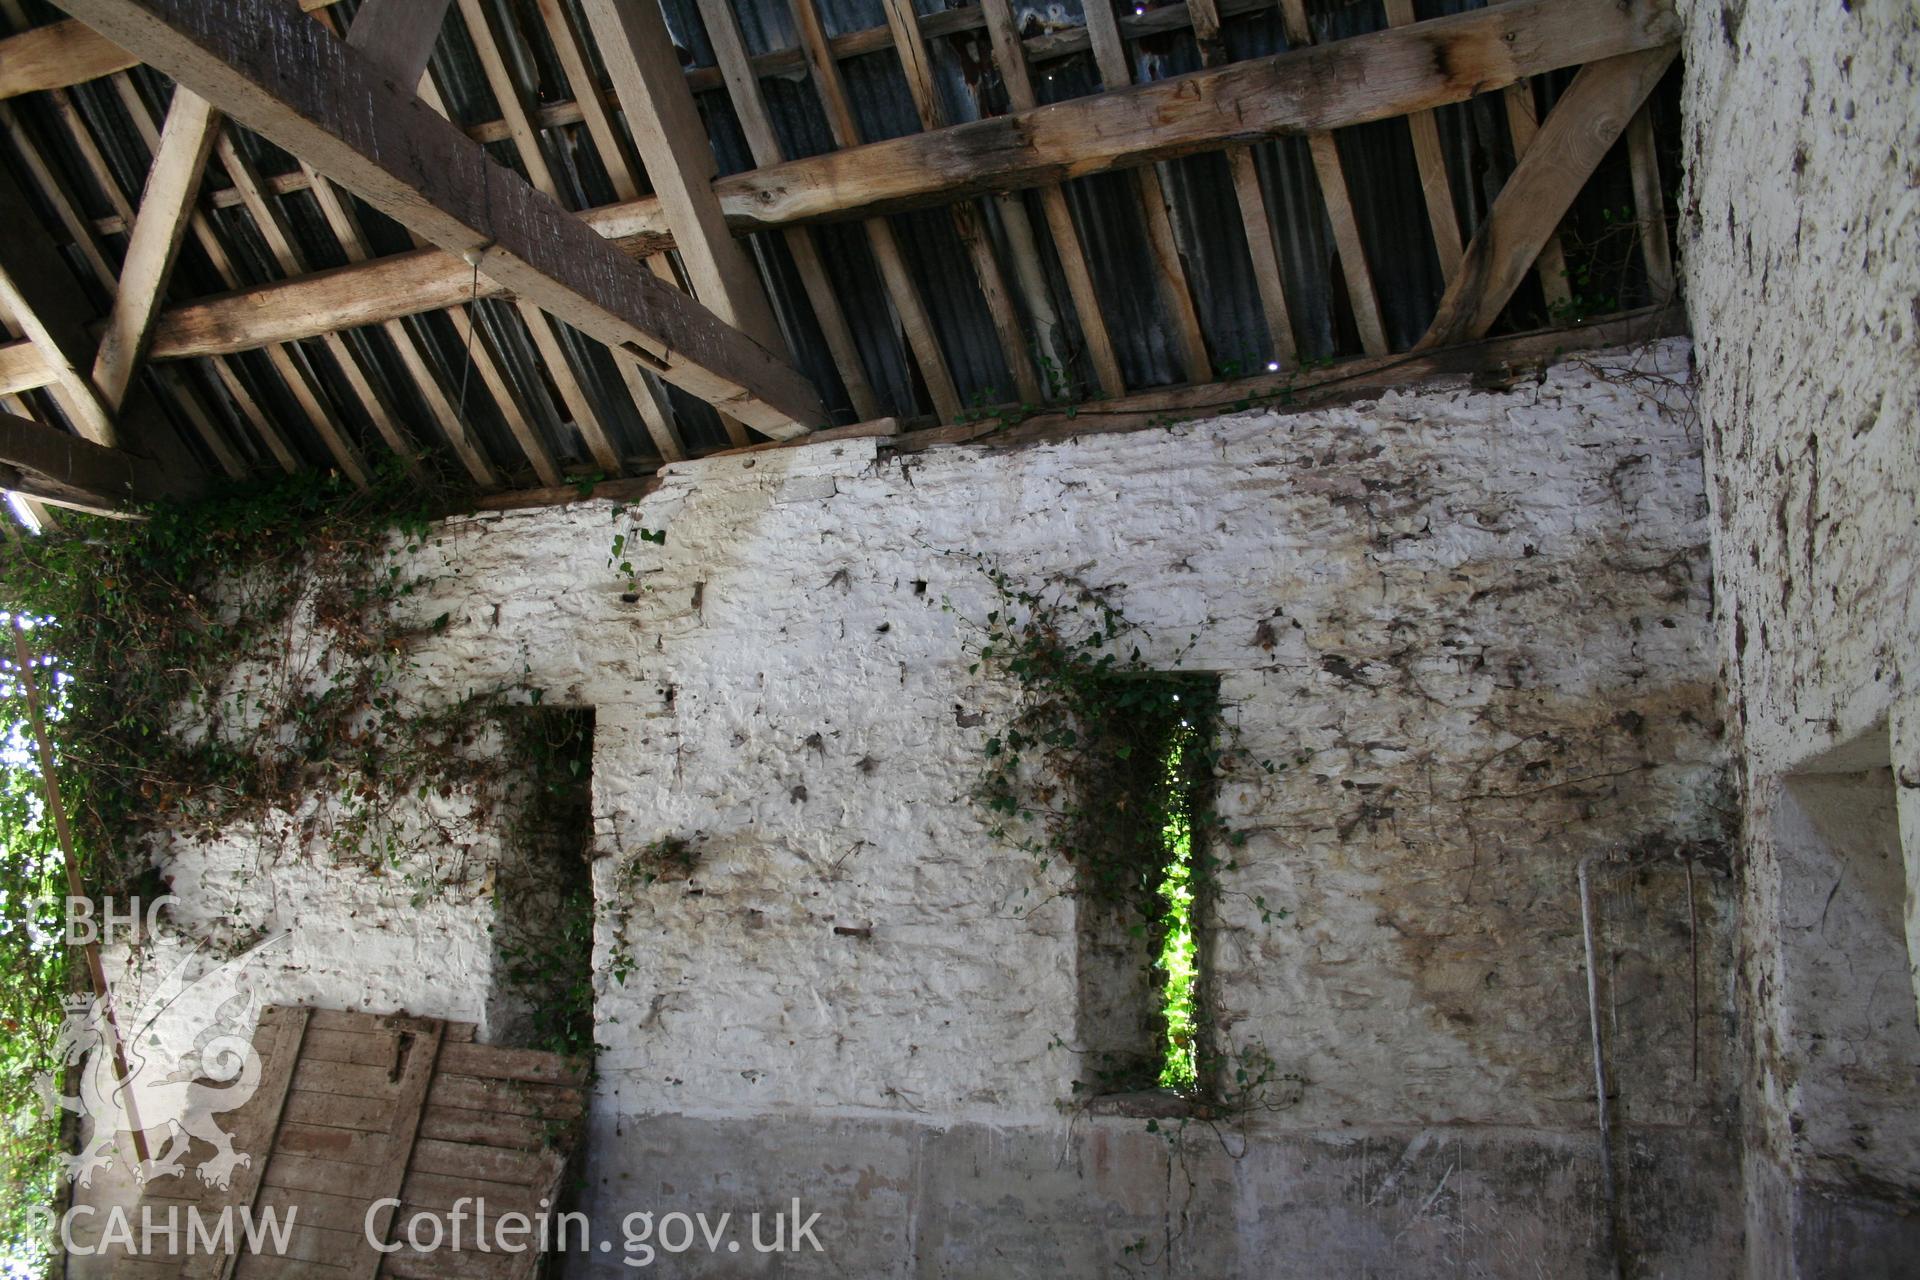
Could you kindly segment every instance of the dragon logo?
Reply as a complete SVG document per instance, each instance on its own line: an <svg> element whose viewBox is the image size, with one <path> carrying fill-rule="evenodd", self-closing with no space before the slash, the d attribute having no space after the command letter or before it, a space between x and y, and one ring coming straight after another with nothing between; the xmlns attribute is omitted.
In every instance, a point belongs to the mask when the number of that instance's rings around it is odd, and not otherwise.
<svg viewBox="0 0 1920 1280"><path fill-rule="evenodd" d="M190 952L168 975L132 1019L121 1022L126 1062L124 1078L117 1069L105 999L70 996L56 1048L65 1067L79 1066L79 1096L59 1095L51 1072L39 1072L34 1081L47 1115L63 1109L81 1117L84 1134L77 1154L62 1156L67 1177L86 1188L96 1171L111 1168L118 1134L142 1134L152 1155L134 1169L141 1181L183 1174L195 1138L215 1152L197 1168L201 1181L226 1189L236 1168L251 1165L251 1156L234 1150L232 1135L218 1125L215 1117L243 1106L255 1093L262 1072L259 1056L243 1030L256 1022L261 999L244 972L250 961L289 936L282 931L192 981L186 975L201 951ZM158 1132L165 1146L152 1142Z"/></svg>

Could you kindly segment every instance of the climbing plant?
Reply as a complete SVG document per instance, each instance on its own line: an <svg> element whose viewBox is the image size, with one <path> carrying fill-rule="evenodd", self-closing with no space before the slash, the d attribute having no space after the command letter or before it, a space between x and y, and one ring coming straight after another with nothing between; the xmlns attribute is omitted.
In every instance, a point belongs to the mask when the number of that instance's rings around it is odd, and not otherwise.
<svg viewBox="0 0 1920 1280"><path fill-rule="evenodd" d="M425 702L401 681L419 641L446 628L447 615L422 622L401 606L426 585L418 554L433 537L430 510L404 473L393 472L364 492L331 478L300 474L274 486L152 508L136 521L74 518L55 536L19 539L3 550L4 607L42 620L33 635L66 695L56 734L84 879L94 893L123 890L144 874L144 835L156 829L214 831L320 794L336 802L323 835L341 856L391 864L426 838L402 821L403 802L426 788L450 789L489 768L466 752L497 708L537 693L515 682L474 690L444 702Z"/></svg>

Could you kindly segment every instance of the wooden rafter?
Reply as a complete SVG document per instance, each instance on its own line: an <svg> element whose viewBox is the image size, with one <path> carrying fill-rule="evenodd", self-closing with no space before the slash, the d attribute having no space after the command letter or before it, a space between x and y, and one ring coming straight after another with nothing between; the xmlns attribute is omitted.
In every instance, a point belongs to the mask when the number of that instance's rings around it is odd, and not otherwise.
<svg viewBox="0 0 1920 1280"><path fill-rule="evenodd" d="M1627 138L1640 241L1651 295L1656 304L1668 302L1674 297L1675 287L1671 249L1666 221L1665 202L1653 130L1648 108L1643 105L1628 125Z"/></svg>
<svg viewBox="0 0 1920 1280"><path fill-rule="evenodd" d="M1018 398L1027 403L1037 403L1044 397L1007 282L977 208L964 200L949 207L954 230L967 253ZM894 40L894 47L923 131L935 131L947 124L935 85L931 54L922 37L911 0L881 0Z"/></svg>
<svg viewBox="0 0 1920 1280"><path fill-rule="evenodd" d="M77 204L57 173L46 162L5 103L0 105L0 121L37 184L104 294L112 297L117 287L116 277L86 220L79 216ZM161 379L189 423L201 434L205 445L230 476L238 476L237 461L185 380ZM23 343L5 350L31 356L42 377L36 382L15 387L13 378L25 371L9 368L8 360L0 359L0 396L31 385L45 385L46 366L31 343Z"/></svg>
<svg viewBox="0 0 1920 1280"><path fill-rule="evenodd" d="M59 405L86 439L103 447L119 443L114 411L104 402L90 378L95 346L86 333L87 321L91 318L53 243L43 230L11 173L0 168L0 225L8 229L0 238L0 307L9 313L48 368Z"/></svg>
<svg viewBox="0 0 1920 1280"><path fill-rule="evenodd" d="M230 443L199 394L187 379L185 366L175 364L154 367L151 372L170 397L226 476L233 480L243 479L248 473L248 465Z"/></svg>
<svg viewBox="0 0 1920 1280"><path fill-rule="evenodd" d="M448 0L371 0L361 6L346 37L349 46L364 53L394 84L412 87L422 77L444 20ZM388 319L380 327L454 454L477 485L497 489L501 480L478 444L405 321ZM328 181L302 162L301 168L309 174L310 189L334 238L350 263L365 261L372 255L351 203ZM396 426L391 433L383 427L382 433L411 469L416 465L413 451ZM323 14L318 18L332 30L332 22Z"/></svg>
<svg viewBox="0 0 1920 1280"><path fill-rule="evenodd" d="M557 205L563 203L537 127L533 124L526 97L501 52L493 17L483 0L459 0L459 11L491 89L507 123L509 139L534 189ZM520 298L514 304L565 410L599 468L612 476L623 473L623 462L597 406L587 394L557 329L558 318L549 315L530 299ZM438 115L448 115L436 94L433 104Z"/></svg>
<svg viewBox="0 0 1920 1280"><path fill-rule="evenodd" d="M735 233L935 202L952 195L1043 184L1148 158L1192 153L1235 136L1321 131L1457 102L1557 68L1663 45L1679 34L1672 12L1657 0L1517 0L1509 4L1200 72L1127 90L829 153L721 178L714 187ZM471 269L455 256L429 250L391 256L307 279L257 288L162 313L150 355L156 360L220 354L459 304L469 296ZM582 220L635 253L655 253L671 244L658 203L649 197L582 213ZM26 372L32 353L0 355L0 369L15 368L13 387L46 385L51 376ZM483 276L477 295L496 295L502 287Z"/></svg>
<svg viewBox="0 0 1920 1280"><path fill-rule="evenodd" d="M1238 144L1226 148L1226 156L1256 285L1268 331L1271 351L1282 364L1290 367L1298 364L1298 354L1275 241L1275 230L1259 176L1253 148ZM1219 66L1228 60L1220 29L1221 17L1215 0L1187 0L1204 66Z"/></svg>
<svg viewBox="0 0 1920 1280"><path fill-rule="evenodd" d="M639 191L634 162L600 91L570 15L562 0L538 0L541 17L570 86L576 86L588 135L619 200L635 199ZM688 456L670 400L656 376L625 351L610 350L619 373L653 443L664 461L676 461ZM667 254L661 252L647 256L647 267L664 283L680 287ZM730 439L745 439L744 429L735 419L722 416Z"/></svg>
<svg viewBox="0 0 1920 1280"><path fill-rule="evenodd" d="M1172 319L1184 371L1191 382L1211 381L1212 365L1187 278L1185 266L1171 220L1161 175L1149 164L1134 170L1131 177L1140 205L1149 249L1156 268L1156 281L1163 303ZM1094 58L1102 84L1110 92L1090 102L1112 101L1124 96L1114 93L1132 83L1131 66L1110 0L1090 0L1084 9ZM1148 89L1175 82L1161 81Z"/></svg>
<svg viewBox="0 0 1920 1280"><path fill-rule="evenodd" d="M1383 355L1389 350L1374 284L1343 164L1331 129L1317 129L1308 133L1308 145L1339 257L1354 321L1364 350L1369 355ZM1288 44L1295 49L1305 49L1314 43L1303 0L1279 0ZM1332 47L1347 45L1352 41L1341 41Z"/></svg>
<svg viewBox="0 0 1920 1280"><path fill-rule="evenodd" d="M712 190L715 157L658 5L588 0L583 6L639 154L673 234L692 294L769 351L789 361L792 356L757 270L745 249L731 236ZM651 255L648 266L662 282L673 283L676 277L662 255ZM723 414L722 423L735 446L748 440L738 420Z"/></svg>
<svg viewBox="0 0 1920 1280"><path fill-rule="evenodd" d="M1676 56L1677 50L1670 46L1612 58L1583 67L1542 126L1541 131L1509 179L1467 249L1462 270L1442 298L1438 313L1419 344L1418 350L1469 341L1486 334L1582 188Z"/></svg>
<svg viewBox="0 0 1920 1280"><path fill-rule="evenodd" d="M260 436L286 472L297 470L298 461L286 439L245 388L227 357L214 355L210 360L216 377L237 411ZM197 209L190 214L189 227L225 287L230 290L238 286L239 276L212 221ZM189 381L161 367L157 370L160 383L173 390L190 422L200 429L209 451L223 460L232 453L219 438L205 430L212 426L209 416L200 409ZM116 73L110 78L131 120L157 158L163 130L152 121L150 110L125 73ZM113 174L97 168L93 174L114 202L121 199ZM101 286L117 298L119 286L112 272L102 275ZM285 356L286 377L299 377L289 353L280 353ZM280 365L273 350L268 350L269 361ZM210 127L218 115L209 115Z"/></svg>
<svg viewBox="0 0 1920 1280"><path fill-rule="evenodd" d="M1540 123L1532 81L1522 80L1506 87L1501 93L1516 165L1522 160L1538 134ZM1566 306L1570 297L1564 253L1557 232L1547 237L1537 261L1539 282L1550 313Z"/></svg>
<svg viewBox="0 0 1920 1280"><path fill-rule="evenodd" d="M189 229L194 201L219 128L219 115L203 98L182 89L173 95L165 126L155 142L152 165L120 273L119 281L92 371L93 381L108 409L116 413L122 405L152 337L153 326L167 291L178 255Z"/></svg>
<svg viewBox="0 0 1920 1280"><path fill-rule="evenodd" d="M782 234L855 414L862 421L881 417L881 408L864 368L853 333L828 277L810 230L788 227ZM703 21L744 135L756 165L763 167L780 164L785 158L729 0L699 0Z"/></svg>
<svg viewBox="0 0 1920 1280"><path fill-rule="evenodd" d="M222 388L251 427L259 434L283 472L291 475L300 469L300 460L287 439L261 407L253 391L242 378L234 362L217 358L211 363Z"/></svg>
<svg viewBox="0 0 1920 1280"><path fill-rule="evenodd" d="M1464 250L1435 114L1430 111L1414 112L1406 118L1443 281L1450 282L1459 269ZM1389 27L1410 26L1416 19L1413 0L1383 0Z"/></svg>
<svg viewBox="0 0 1920 1280"><path fill-rule="evenodd" d="M80 204L73 197L61 175L51 167L10 106L0 102L0 128L4 130L42 194L55 205L56 213L70 240L85 258L89 269L110 293L117 274L106 260L94 228L79 214ZM42 378L36 385L43 385L50 379Z"/></svg>
<svg viewBox="0 0 1920 1280"><path fill-rule="evenodd" d="M773 353L788 354L765 289L748 255L730 234L712 188L716 162L701 117L681 73L673 42L658 4L582 0L643 165L659 199L696 298Z"/></svg>
<svg viewBox="0 0 1920 1280"><path fill-rule="evenodd" d="M267 356L342 471L356 486L367 487L371 474L349 432L330 403L308 353L269 347ZM252 165L224 130L215 143L222 164L237 187L245 193L252 220L283 275L293 278L306 273L306 264L281 213L264 190ZM412 457L413 450L383 399L376 392L339 331L330 330L318 336L357 401L392 449L402 457Z"/></svg>
<svg viewBox="0 0 1920 1280"><path fill-rule="evenodd" d="M1107 398L1125 394L1125 384L1085 250L1063 188L1055 183L1038 188L1042 206L1099 389ZM1038 104L1025 49L1019 37L1009 0L983 0L982 9L994 54L1013 112L1033 110Z"/></svg>
<svg viewBox="0 0 1920 1280"><path fill-rule="evenodd" d="M478 373L505 419L518 447L544 483L559 483L559 469L521 399L520 394L502 370L488 337L466 306L451 305L442 312L453 327L466 361ZM443 118L447 113L430 76L424 72L416 79L423 102ZM480 280L476 271L469 274L468 303L474 302ZM419 237L409 231L409 238L420 245ZM544 396L543 386L530 390ZM396 74L395 83L405 83Z"/></svg>
<svg viewBox="0 0 1920 1280"><path fill-rule="evenodd" d="M231 116L352 187L377 207L454 253L473 255L499 283L612 346L626 347L658 366L662 375L773 436L804 431L824 416L817 395L799 374L707 311L665 287L552 201L491 161L477 144L382 77L364 56L267 0L231 0L215 9L187 0L62 0L69 12L204 96Z"/></svg>
<svg viewBox="0 0 1920 1280"><path fill-rule="evenodd" d="M960 398L927 308L909 272L890 224L881 217L865 219L864 230L884 287L937 414L943 420L952 420L962 411ZM797 29L815 87L840 154L858 146L859 134L838 66L832 55L826 32L812 0L790 0Z"/></svg>

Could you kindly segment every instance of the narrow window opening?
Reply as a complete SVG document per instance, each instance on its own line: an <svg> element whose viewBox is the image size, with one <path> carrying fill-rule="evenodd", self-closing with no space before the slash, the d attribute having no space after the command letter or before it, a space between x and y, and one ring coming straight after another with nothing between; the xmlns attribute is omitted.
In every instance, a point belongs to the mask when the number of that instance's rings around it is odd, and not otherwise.
<svg viewBox="0 0 1920 1280"><path fill-rule="evenodd" d="M1163 1023L1159 1085L1185 1093L1194 1092L1199 1081L1195 1000L1199 989L1199 954L1196 937L1194 838L1195 779L1189 763L1204 751L1192 738L1200 727L1183 716L1170 736L1162 764L1170 800L1161 832L1161 878L1157 890L1160 912L1160 941L1155 966Z"/></svg>
<svg viewBox="0 0 1920 1280"><path fill-rule="evenodd" d="M1207 995L1211 802L1217 728L1217 683L1209 677L1155 675L1126 679L1094 732L1103 765L1085 784L1095 789L1084 809L1100 829L1079 844L1102 853L1078 866L1079 1015L1076 1028L1083 1052L1079 1091L1109 1101L1146 1095L1201 1097L1209 1087Z"/></svg>

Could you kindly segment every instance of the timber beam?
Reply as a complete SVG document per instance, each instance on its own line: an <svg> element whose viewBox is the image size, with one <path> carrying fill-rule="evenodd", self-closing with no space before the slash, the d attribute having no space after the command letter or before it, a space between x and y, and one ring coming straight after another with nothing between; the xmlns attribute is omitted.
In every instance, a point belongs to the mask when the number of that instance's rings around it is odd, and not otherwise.
<svg viewBox="0 0 1920 1280"><path fill-rule="evenodd" d="M114 448L98 445L40 422L0 412L0 487L52 503L98 513L117 514L126 504L153 501L178 491L162 486L156 464Z"/></svg>
<svg viewBox="0 0 1920 1280"><path fill-rule="evenodd" d="M261 135L362 196L378 209L542 309L616 349L634 354L662 377L769 435L780 439L811 429L826 418L817 393L790 365L633 262L569 212L489 157L483 148L409 92L391 82L373 61L295 11L268 0L61 0L66 11Z"/></svg>

